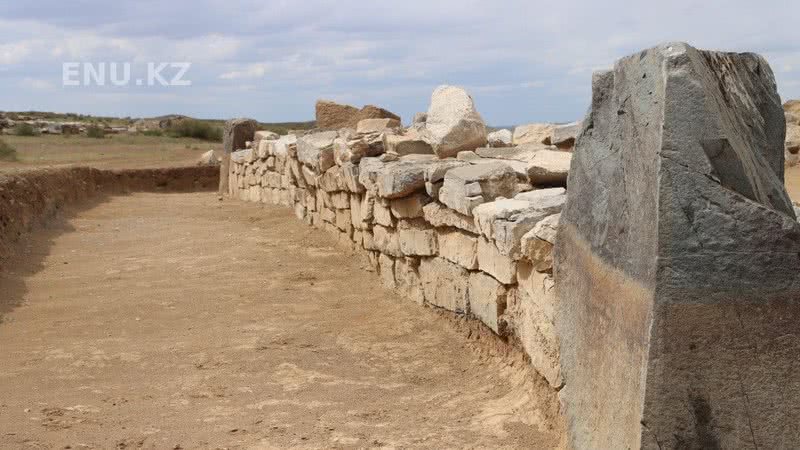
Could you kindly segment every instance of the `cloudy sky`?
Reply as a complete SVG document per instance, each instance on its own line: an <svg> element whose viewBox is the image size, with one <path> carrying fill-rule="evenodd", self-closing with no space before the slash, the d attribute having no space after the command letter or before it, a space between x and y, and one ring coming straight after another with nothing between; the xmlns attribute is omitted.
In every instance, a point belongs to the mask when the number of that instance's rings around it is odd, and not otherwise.
<svg viewBox="0 0 800 450"><path fill-rule="evenodd" d="M441 0L366 1L336 0L146 0L109 2L90 0L2 0L0 8L0 110L41 110L138 117L177 113L209 118L248 116L264 121L311 120L316 98L327 98L360 106L369 103L386 107L409 119L414 112L425 110L433 88L442 83L466 86L486 120L495 126L537 121L572 121L582 116L589 102L591 71L612 66L614 59L664 41L682 40L703 48L760 52L770 61L783 99L800 98L800 41L796 27L800 18L800 3L780 0L629 1ZM110 82L110 63L106 68L106 85L64 86L64 62L90 63L98 71L100 63L118 62L117 81L125 80L122 62L131 63L130 82L120 87ZM192 82L190 86L147 85L147 63L191 62L191 66L182 79ZM169 65L159 73L168 82L179 70ZM85 65L81 65L68 79L83 81Z"/></svg>

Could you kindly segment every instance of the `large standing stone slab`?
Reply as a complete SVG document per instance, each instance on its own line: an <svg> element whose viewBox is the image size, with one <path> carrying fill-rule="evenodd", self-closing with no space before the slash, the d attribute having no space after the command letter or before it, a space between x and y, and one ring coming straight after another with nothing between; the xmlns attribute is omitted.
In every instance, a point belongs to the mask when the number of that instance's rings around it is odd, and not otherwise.
<svg viewBox="0 0 800 450"><path fill-rule="evenodd" d="M554 258L558 308L555 321L560 341L561 367L565 385L560 394L567 420L570 446L581 448L798 448L800 440L800 372L796 369L800 354L800 228L783 184L784 119L773 74L765 60L758 55L700 51L679 42L653 48L618 61L613 70L594 75L592 106L579 135L568 182L569 196L560 220Z"/></svg>
<svg viewBox="0 0 800 450"><path fill-rule="evenodd" d="M228 191L230 164L231 159L230 154L238 150L245 149L247 141L252 141L257 127L257 123L254 119L238 118L229 120L225 124L223 132L223 153L220 171L220 176L219 193L222 194Z"/></svg>

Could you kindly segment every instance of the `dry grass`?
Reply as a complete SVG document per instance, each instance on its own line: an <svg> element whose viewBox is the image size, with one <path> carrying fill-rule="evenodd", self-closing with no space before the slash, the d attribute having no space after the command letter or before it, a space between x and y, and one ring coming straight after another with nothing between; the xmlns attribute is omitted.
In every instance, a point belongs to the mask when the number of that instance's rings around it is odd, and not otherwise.
<svg viewBox="0 0 800 450"><path fill-rule="evenodd" d="M82 136L45 135L30 137L9 135L2 138L17 150L17 160L13 162L0 162L0 171L4 171L45 167L74 166L86 166L102 168L137 168L193 165L201 154L210 149L221 149L221 144L202 141L197 139L136 135L111 135L101 139Z"/></svg>

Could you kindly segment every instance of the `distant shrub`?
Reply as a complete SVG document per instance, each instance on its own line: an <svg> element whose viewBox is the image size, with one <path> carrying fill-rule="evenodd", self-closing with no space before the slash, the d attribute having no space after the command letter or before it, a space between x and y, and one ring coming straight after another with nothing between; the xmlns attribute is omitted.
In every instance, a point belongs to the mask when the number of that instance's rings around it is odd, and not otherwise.
<svg viewBox="0 0 800 450"><path fill-rule="evenodd" d="M147 136L159 137L163 136L163 132L161 130L157 129L152 129L148 130L145 130L141 132L142 135Z"/></svg>
<svg viewBox="0 0 800 450"><path fill-rule="evenodd" d="M27 123L17 123L13 129L15 134L19 136L34 136L38 135L38 131L31 125Z"/></svg>
<svg viewBox="0 0 800 450"><path fill-rule="evenodd" d="M87 137L100 139L105 138L105 133L104 129L100 127L95 125L90 125L92 126L87 127L86 133Z"/></svg>
<svg viewBox="0 0 800 450"><path fill-rule="evenodd" d="M193 119L186 119L175 122L168 130L168 134L174 137L183 137L194 138L208 141L221 142L223 133L222 129L209 123Z"/></svg>
<svg viewBox="0 0 800 450"><path fill-rule="evenodd" d="M0 160L7 161L17 161L17 153L15 148L6 142L0 139Z"/></svg>

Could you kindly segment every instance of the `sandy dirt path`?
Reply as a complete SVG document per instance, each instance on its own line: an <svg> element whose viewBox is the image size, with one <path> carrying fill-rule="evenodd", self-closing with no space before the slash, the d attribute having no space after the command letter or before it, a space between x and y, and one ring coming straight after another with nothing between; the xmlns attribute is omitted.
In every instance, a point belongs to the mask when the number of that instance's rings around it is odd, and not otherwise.
<svg viewBox="0 0 800 450"><path fill-rule="evenodd" d="M329 235L302 225L287 210L231 201L219 202L214 194L137 194L109 199L39 233L0 277L0 448L392 448L553 448L558 442L557 404L541 380L531 374L518 355L500 355L487 339L476 339L474 328L407 301L381 288L376 276L363 270L358 260L333 247Z"/></svg>

